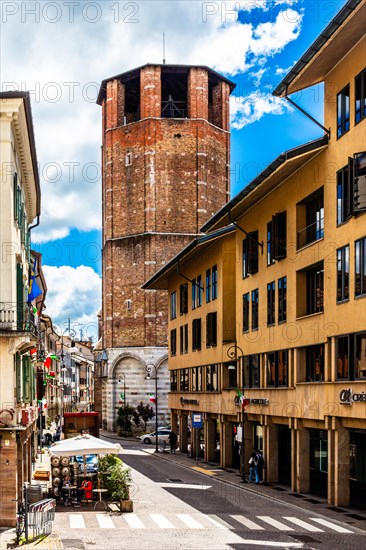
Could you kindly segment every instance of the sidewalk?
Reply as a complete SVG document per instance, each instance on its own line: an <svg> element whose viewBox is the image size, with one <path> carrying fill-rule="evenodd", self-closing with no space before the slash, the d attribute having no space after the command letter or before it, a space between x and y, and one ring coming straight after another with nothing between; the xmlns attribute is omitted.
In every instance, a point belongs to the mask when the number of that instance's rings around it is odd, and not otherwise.
<svg viewBox="0 0 366 550"><path fill-rule="evenodd" d="M308 494L300 494L292 492L291 487L277 483L265 483L261 484L249 483L242 483L240 475L237 470L220 468L218 464L204 462L202 458L197 459L188 457L188 454L177 451L175 455L169 452L156 453L154 448L150 449L142 448L141 450L159 459L174 462L186 468L194 470L209 477L215 477L216 480L232 486L237 490L249 491L260 495L275 502L279 502L323 515L328 518L336 521L340 521L354 527L366 531L366 509L358 509L347 506L339 507L329 505L326 499L321 497ZM135 438L124 438L120 437L115 433L101 431L101 436L116 439L120 441L127 440L135 440Z"/></svg>

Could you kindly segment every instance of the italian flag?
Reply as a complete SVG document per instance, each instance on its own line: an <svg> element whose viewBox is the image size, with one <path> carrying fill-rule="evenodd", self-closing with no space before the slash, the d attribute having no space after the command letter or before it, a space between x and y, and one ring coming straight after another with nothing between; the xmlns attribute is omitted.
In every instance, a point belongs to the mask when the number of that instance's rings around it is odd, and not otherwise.
<svg viewBox="0 0 366 550"><path fill-rule="evenodd" d="M157 400L156 402L156 396L154 394L150 394L150 402L156 404Z"/></svg>
<svg viewBox="0 0 366 550"><path fill-rule="evenodd" d="M249 400L243 396L242 392L238 390L236 390L237 395L239 399L239 403L240 403L243 410L244 410L247 405L249 404Z"/></svg>

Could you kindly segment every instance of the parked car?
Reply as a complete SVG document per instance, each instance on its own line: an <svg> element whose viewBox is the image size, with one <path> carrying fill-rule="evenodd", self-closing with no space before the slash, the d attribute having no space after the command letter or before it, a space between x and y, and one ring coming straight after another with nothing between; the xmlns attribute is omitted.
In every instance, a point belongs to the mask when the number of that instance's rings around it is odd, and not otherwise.
<svg viewBox="0 0 366 550"><path fill-rule="evenodd" d="M98 459L96 455L87 455L86 458L86 473L96 473L98 470ZM80 471L83 475L84 471L84 457L82 456L75 456L76 460L80 465Z"/></svg>
<svg viewBox="0 0 366 550"><path fill-rule="evenodd" d="M162 429L158 429L157 433L155 431L149 434L145 434L141 436L140 437L141 442L147 444L156 443L156 434L158 438L158 442L162 441L168 443L169 441L169 436L172 430L163 428Z"/></svg>

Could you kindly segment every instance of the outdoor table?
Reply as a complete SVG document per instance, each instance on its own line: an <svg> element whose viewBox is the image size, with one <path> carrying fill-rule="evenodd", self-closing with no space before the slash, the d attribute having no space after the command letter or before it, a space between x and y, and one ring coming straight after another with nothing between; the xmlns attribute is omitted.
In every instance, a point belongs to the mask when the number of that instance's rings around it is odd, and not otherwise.
<svg viewBox="0 0 366 550"><path fill-rule="evenodd" d="M64 502L64 505L67 506L72 504L72 496L71 491L75 491L77 488L77 486L66 486L61 488L62 492L67 492L67 495Z"/></svg>
<svg viewBox="0 0 366 550"><path fill-rule="evenodd" d="M99 498L96 502L94 506L94 509L96 509L97 505L102 503L107 511L107 505L105 501L103 500L102 495L104 493L108 491L107 489L99 488L96 489L93 489L93 492L98 493L99 493Z"/></svg>

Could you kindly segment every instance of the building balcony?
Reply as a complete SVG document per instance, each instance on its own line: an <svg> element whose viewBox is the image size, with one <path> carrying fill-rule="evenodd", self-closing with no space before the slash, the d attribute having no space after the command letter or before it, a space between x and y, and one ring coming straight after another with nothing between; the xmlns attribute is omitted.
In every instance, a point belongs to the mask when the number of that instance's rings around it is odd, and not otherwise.
<svg viewBox="0 0 366 550"><path fill-rule="evenodd" d="M0 302L0 335L11 333L27 333L37 337L38 328L36 322L36 317L33 312L33 308L27 303L20 303L22 304L7 302Z"/></svg>

